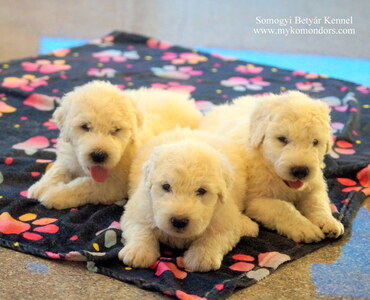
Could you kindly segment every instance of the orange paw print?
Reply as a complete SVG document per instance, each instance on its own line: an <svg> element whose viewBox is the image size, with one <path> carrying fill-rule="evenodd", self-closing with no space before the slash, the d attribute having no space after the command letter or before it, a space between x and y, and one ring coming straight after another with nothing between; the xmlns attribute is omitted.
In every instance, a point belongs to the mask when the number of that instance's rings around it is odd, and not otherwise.
<svg viewBox="0 0 370 300"><path fill-rule="evenodd" d="M8 212L3 212L0 216L0 233L5 234L13 234L22 235L23 238L34 241L40 240L44 237L40 233L46 233L51 234L55 233L59 231L59 227L55 224L51 224L58 220L54 218L43 218L37 219L37 215L33 213L27 213L22 215L17 219L13 218Z"/></svg>

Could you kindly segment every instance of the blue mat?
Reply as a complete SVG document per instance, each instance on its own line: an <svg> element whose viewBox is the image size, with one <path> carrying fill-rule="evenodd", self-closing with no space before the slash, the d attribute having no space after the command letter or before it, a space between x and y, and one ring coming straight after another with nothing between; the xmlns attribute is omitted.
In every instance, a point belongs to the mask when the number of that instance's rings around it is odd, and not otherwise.
<svg viewBox="0 0 370 300"><path fill-rule="evenodd" d="M360 84L370 86L370 60L364 59L349 58L328 56L309 55L303 54L286 54L267 52L262 52L216 48L200 47L196 47L197 50L209 53L218 53L227 56L231 56L241 60L274 66L280 68L295 70L301 70L319 74ZM40 47L39 54L45 54L57 49L64 48L68 48L82 45L88 42L87 40L77 39L72 39L48 37L42 37L40 40Z"/></svg>

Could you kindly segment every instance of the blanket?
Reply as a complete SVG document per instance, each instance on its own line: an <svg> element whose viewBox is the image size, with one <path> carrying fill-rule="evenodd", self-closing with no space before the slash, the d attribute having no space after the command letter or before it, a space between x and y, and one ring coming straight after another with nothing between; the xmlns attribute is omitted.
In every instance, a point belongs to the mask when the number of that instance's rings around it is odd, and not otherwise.
<svg viewBox="0 0 370 300"><path fill-rule="evenodd" d="M162 245L160 258L149 269L133 269L118 260L117 255L122 246L119 219L124 209L124 200L112 205L90 205L58 211L46 209L35 200L27 198L27 188L40 178L54 160L58 131L51 116L63 94L94 79L108 80L122 89L137 88L144 86L191 92L200 110L207 112L213 106L242 95L260 95L283 92L287 90L299 90L327 102L331 109L332 124L334 138L331 153L326 157L324 174L328 183L333 214L343 222L346 235L350 230L351 222L366 195L370 195L370 88L298 70L294 71L240 61L216 54L207 54L143 36L121 32L115 32L80 47L56 50L46 55L0 64L0 245L19 251L51 259L86 261L88 269L127 282L133 283L142 288L155 290L181 299L225 299L237 288L250 286L273 272L282 264L299 258L334 241L329 239L314 244L298 244L262 226L258 238L244 237L231 252L225 256L220 270L204 273L190 272L183 267L182 260L183 250L175 249Z"/></svg>

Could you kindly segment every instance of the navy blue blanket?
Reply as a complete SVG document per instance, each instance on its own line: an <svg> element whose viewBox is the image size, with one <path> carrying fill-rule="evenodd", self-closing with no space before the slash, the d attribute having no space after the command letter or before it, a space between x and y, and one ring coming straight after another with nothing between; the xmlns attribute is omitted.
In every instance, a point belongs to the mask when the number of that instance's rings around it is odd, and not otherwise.
<svg viewBox="0 0 370 300"><path fill-rule="evenodd" d="M258 238L245 237L224 259L221 270L205 273L191 273L184 269L182 263L182 251L163 246L160 259L149 269L133 269L122 264L116 257L121 246L119 220L124 208L119 205L86 205L82 207L60 211L47 209L34 200L27 198L27 188L38 180L55 158L55 145L58 131L51 117L54 110L63 94L78 86L95 79L109 80L121 88L158 87L173 90L183 90L191 92L199 108L206 112L214 105L242 95L259 95L297 89L327 102L331 108L334 143L332 151L326 159L325 175L328 182L333 213L344 223L346 235L350 229L351 223L366 194L370 195L370 88L301 71L292 71L244 62L217 55L210 55L168 44L155 39L121 32L115 32L101 39L80 47L55 51L47 55L0 64L0 246L52 259L58 259L86 261L89 270L183 299L222 299L228 297L236 287L247 287L272 273L283 263L289 262L332 242L327 240L314 244L297 244L290 240L262 227Z"/></svg>

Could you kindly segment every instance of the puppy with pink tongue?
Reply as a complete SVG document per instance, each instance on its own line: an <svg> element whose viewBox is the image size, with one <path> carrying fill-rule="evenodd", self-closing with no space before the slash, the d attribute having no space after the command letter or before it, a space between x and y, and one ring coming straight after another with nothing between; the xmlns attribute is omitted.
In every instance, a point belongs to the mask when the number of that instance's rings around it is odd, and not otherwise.
<svg viewBox="0 0 370 300"><path fill-rule="evenodd" d="M97 182L104 182L108 176L109 174L109 170L106 168L99 166L92 166L90 169L90 174L93 179Z"/></svg>
<svg viewBox="0 0 370 300"><path fill-rule="evenodd" d="M152 137L164 131L173 129L177 126L184 127L196 128L201 118L201 114L187 93L175 92L163 90L142 88L138 90L122 91L117 87L107 82L99 81L93 81L75 89L64 96L60 107L56 109L53 116L60 130L58 141L56 160L39 181L32 185L28 191L28 197L37 199L48 208L65 209L90 203L95 204L99 203L106 204L114 203L127 197L128 187L128 176L131 163L141 144Z"/></svg>

